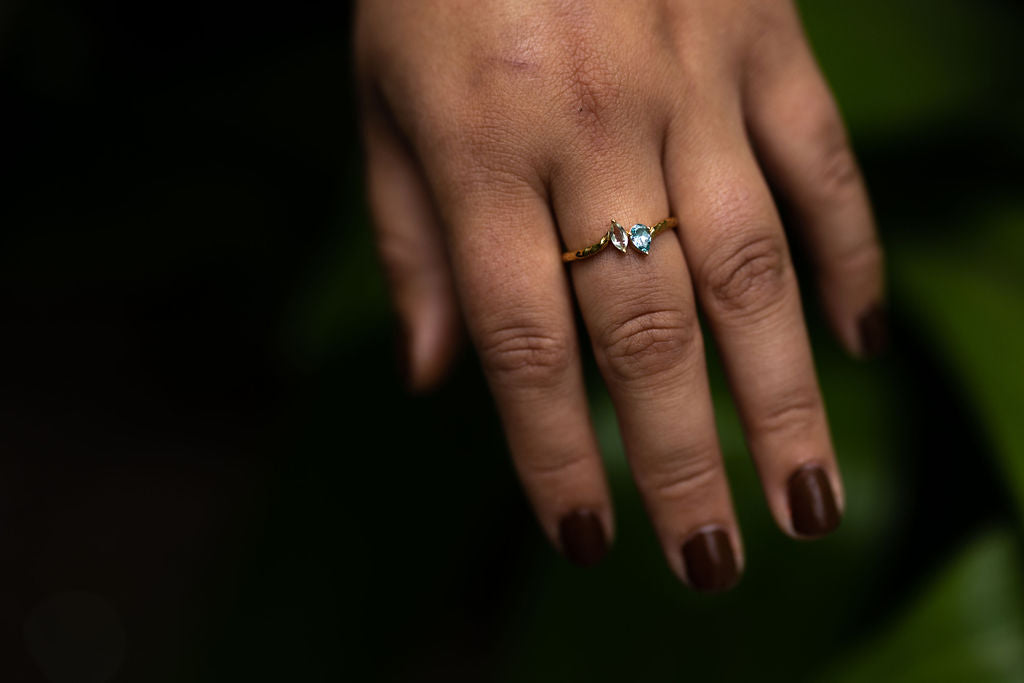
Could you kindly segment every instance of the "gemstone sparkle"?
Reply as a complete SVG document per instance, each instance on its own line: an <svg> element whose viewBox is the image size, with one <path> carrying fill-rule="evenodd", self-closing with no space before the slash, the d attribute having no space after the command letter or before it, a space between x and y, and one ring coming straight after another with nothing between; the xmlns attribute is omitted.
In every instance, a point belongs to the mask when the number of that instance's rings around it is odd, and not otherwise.
<svg viewBox="0 0 1024 683"><path fill-rule="evenodd" d="M612 220L612 227L609 234L612 244L624 254L627 250L629 242L629 237L625 228L616 221Z"/></svg>
<svg viewBox="0 0 1024 683"><path fill-rule="evenodd" d="M645 254L649 253L650 246L652 238L649 226L641 224L635 224L630 231L630 238L634 247L638 250Z"/></svg>

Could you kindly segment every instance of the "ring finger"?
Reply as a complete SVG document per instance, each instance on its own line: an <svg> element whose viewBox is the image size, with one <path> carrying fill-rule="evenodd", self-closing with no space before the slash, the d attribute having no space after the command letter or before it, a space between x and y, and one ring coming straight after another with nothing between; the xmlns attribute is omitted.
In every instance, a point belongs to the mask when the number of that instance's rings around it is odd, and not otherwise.
<svg viewBox="0 0 1024 683"><path fill-rule="evenodd" d="M685 581L698 590L720 590L732 586L738 578L742 564L741 546L717 439L693 294L679 241L663 235L651 243L649 256L630 246L625 254L611 247L593 257L568 265L582 315L591 337L596 358L614 404L631 468L671 568ZM628 228L637 222L652 225L667 215L668 205L659 151L654 145L638 155L636 146L614 151L602 150L603 167L615 171L595 173L591 164L566 164L552 180L552 201L563 238L571 249L597 242L613 217Z"/></svg>

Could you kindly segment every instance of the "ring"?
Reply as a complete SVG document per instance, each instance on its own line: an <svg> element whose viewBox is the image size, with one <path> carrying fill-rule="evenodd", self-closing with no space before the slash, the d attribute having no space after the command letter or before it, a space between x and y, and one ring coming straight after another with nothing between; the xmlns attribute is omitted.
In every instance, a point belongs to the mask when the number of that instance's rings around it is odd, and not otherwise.
<svg viewBox="0 0 1024 683"><path fill-rule="evenodd" d="M669 217L650 227L643 224L635 224L628 232L623 226L612 218L610 230L596 243L580 250L564 252L562 256L563 262L570 262L587 258L596 254L604 249L610 243L623 253L627 252L629 244L646 256L649 252L651 243L656 234L676 228L678 222L675 217Z"/></svg>

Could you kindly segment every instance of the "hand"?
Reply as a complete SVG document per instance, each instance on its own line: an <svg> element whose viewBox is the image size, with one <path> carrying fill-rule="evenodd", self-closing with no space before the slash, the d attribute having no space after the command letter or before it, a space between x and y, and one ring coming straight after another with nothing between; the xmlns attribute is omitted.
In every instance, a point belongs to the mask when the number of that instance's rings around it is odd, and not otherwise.
<svg viewBox="0 0 1024 683"><path fill-rule="evenodd" d="M411 384L420 389L436 383L450 362L461 311L497 403L516 468L547 536L572 560L585 565L600 559L614 535L611 503L588 411L573 313L575 298L615 407L630 465L672 570L696 589L721 590L736 582L743 564L742 546L721 459L706 374L698 306L717 342L769 506L779 526L792 537L821 537L840 523L843 492L816 378L787 240L767 182L786 200L817 271L817 282L829 320L848 351L870 353L881 336L882 259L865 190L834 102L808 48L794 7L786 0L632 0L628 2L479 0L375 0L359 3L356 27L357 62L362 89L370 201L397 311L407 331ZM648 256L608 249L587 260L563 265L560 253L598 242L612 219L650 225L674 213L680 227L657 237Z"/></svg>

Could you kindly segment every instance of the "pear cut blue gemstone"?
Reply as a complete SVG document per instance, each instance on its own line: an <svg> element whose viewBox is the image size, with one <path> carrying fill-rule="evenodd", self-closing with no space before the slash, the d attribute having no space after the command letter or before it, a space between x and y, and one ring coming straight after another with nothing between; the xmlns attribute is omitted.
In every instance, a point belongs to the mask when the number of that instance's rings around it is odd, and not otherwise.
<svg viewBox="0 0 1024 683"><path fill-rule="evenodd" d="M648 254L652 238L649 227L642 224L635 224L630 231L630 238L633 246L644 254Z"/></svg>

